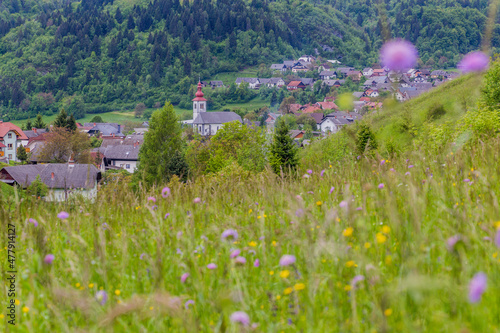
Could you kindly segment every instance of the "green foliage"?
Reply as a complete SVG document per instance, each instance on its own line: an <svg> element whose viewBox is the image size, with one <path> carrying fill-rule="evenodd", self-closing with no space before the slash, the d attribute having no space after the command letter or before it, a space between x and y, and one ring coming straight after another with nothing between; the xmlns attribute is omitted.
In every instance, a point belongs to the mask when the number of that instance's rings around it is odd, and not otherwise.
<svg viewBox="0 0 500 333"><path fill-rule="evenodd" d="M41 114L37 114L36 120L35 121L33 125L33 127L38 129L42 129L46 128L47 125L43 122L43 118Z"/></svg>
<svg viewBox="0 0 500 333"><path fill-rule="evenodd" d="M491 108L498 110L500 109L500 58L497 58L491 65L491 67L485 75L484 78L485 82L484 87L482 90L482 96L481 100L482 104L482 107Z"/></svg>
<svg viewBox="0 0 500 333"><path fill-rule="evenodd" d="M290 129L287 123L281 117L277 120L273 139L269 151L269 162L274 172L278 175L282 176L294 171L297 169L299 161L297 147L293 140L289 134Z"/></svg>
<svg viewBox="0 0 500 333"><path fill-rule="evenodd" d="M53 123L54 127L62 128L66 128L68 124L68 116L64 108L63 107L56 118Z"/></svg>
<svg viewBox="0 0 500 333"><path fill-rule="evenodd" d="M17 147L17 151L16 153L17 159L18 159L22 162L20 163L25 163L28 158L28 156L25 148L21 143L21 145Z"/></svg>
<svg viewBox="0 0 500 333"><path fill-rule="evenodd" d="M341 161L347 156L350 151L349 144L349 139L344 130L312 142L311 144L305 148L300 150L300 165L307 169L311 169L328 166Z"/></svg>
<svg viewBox="0 0 500 333"><path fill-rule="evenodd" d="M27 187L26 191L27 195L33 196L37 198L41 198L45 197L48 193L48 189L46 185L42 182L40 176L38 175L34 181Z"/></svg>
<svg viewBox="0 0 500 333"><path fill-rule="evenodd" d="M90 123L104 123L104 122L101 116L97 115L98 116L94 116L90 121Z"/></svg>
<svg viewBox="0 0 500 333"><path fill-rule="evenodd" d="M445 115L446 114L446 110L444 106L441 104L436 104L427 110L427 119L431 121L434 120L438 119Z"/></svg>
<svg viewBox="0 0 500 333"><path fill-rule="evenodd" d="M181 136L181 128L176 115L171 104L168 101L163 108L155 111L152 116L150 123L148 132L144 134L144 142L140 149L137 176L149 186L166 182L175 174L180 177L186 177L183 159L183 142Z"/></svg>
<svg viewBox="0 0 500 333"><path fill-rule="evenodd" d="M30 119L28 119L22 127L23 130L30 130L34 127L33 126Z"/></svg>
<svg viewBox="0 0 500 333"><path fill-rule="evenodd" d="M375 136L371 129L369 125L365 123L361 123L356 134L356 145L358 153L363 154L369 154L374 152L378 147L377 140L376 142Z"/></svg>

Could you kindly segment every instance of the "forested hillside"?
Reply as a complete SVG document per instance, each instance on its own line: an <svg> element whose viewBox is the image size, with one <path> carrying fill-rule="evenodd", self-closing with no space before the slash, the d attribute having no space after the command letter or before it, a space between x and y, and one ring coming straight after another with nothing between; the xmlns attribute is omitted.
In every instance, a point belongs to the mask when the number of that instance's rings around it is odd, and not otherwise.
<svg viewBox="0 0 500 333"><path fill-rule="evenodd" d="M178 0L135 1L109 0L58 1L40 0L3 0L0 5L0 115L5 120L33 117L38 113L50 115L64 107L78 119L86 113L105 112L114 109L132 108L139 102L143 102L149 107L168 98L174 104L190 101L189 90L198 77L205 79L221 72L234 72L246 67L290 59L304 53L320 55L329 59L339 59L345 64L359 67L373 64L377 59L377 52L382 42L382 29L383 15L376 1L326 0L312 2L220 0L216 2L205 0L182 2ZM415 43L421 54L422 66L439 67L454 66L462 54L479 48L486 21L487 1L423 1L388 1L386 8L391 35L406 38ZM499 46L498 35L493 37L493 46Z"/></svg>

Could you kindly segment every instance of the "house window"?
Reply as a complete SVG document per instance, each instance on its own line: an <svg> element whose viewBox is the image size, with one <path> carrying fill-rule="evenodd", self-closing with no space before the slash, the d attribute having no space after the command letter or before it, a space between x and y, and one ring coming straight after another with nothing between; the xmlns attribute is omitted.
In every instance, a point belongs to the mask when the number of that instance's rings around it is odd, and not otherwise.
<svg viewBox="0 0 500 333"><path fill-rule="evenodd" d="M126 164L126 169L130 169L130 164Z"/></svg>
<svg viewBox="0 0 500 333"><path fill-rule="evenodd" d="M8 144L8 150L12 150L13 148L13 144Z"/></svg>
<svg viewBox="0 0 500 333"><path fill-rule="evenodd" d="M12 133L8 133L8 138L12 138Z"/></svg>
<svg viewBox="0 0 500 333"><path fill-rule="evenodd" d="M8 158L9 160L12 159L12 154L8 154Z"/></svg>
<svg viewBox="0 0 500 333"><path fill-rule="evenodd" d="M124 164L120 164L120 168L123 168Z"/></svg>
<svg viewBox="0 0 500 333"><path fill-rule="evenodd" d="M204 109L204 104L200 104L200 109Z"/></svg>

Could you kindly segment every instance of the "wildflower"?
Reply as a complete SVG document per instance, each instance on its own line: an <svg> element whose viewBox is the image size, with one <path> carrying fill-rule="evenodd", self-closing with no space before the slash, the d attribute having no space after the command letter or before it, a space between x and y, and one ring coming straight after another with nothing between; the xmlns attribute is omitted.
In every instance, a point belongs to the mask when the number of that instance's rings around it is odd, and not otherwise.
<svg viewBox="0 0 500 333"><path fill-rule="evenodd" d="M289 287L285 289L284 292L285 295L290 295L288 294L292 293L293 289L290 287Z"/></svg>
<svg viewBox="0 0 500 333"><path fill-rule="evenodd" d="M384 165L385 164L385 160L383 158L380 162L380 165Z"/></svg>
<svg viewBox="0 0 500 333"><path fill-rule="evenodd" d="M367 242L364 244L364 246L367 250L368 249L371 247L371 243Z"/></svg>
<svg viewBox="0 0 500 333"><path fill-rule="evenodd" d="M343 235L344 237L348 237L352 236L353 232L354 229L351 227L349 227L343 231Z"/></svg>
<svg viewBox="0 0 500 333"><path fill-rule="evenodd" d="M280 272L280 277L283 278L288 278L290 274L290 271L286 270L284 270Z"/></svg>
<svg viewBox="0 0 500 333"><path fill-rule="evenodd" d="M217 264L211 263L207 265L207 268L213 270L214 268L215 270L217 266L215 265Z"/></svg>
<svg viewBox="0 0 500 333"><path fill-rule="evenodd" d="M320 173L320 177L323 177L325 170L323 169Z"/></svg>
<svg viewBox="0 0 500 333"><path fill-rule="evenodd" d="M464 182L470 182L470 179L464 179Z"/></svg>
<svg viewBox="0 0 500 333"><path fill-rule="evenodd" d="M305 289L305 284L303 283L298 283L294 285L294 289L297 291L299 291Z"/></svg>
<svg viewBox="0 0 500 333"><path fill-rule="evenodd" d="M351 281L351 285L354 289L357 285L357 284L365 279L363 275L358 275L354 277Z"/></svg>
<svg viewBox="0 0 500 333"><path fill-rule="evenodd" d="M392 70L401 71L414 67L417 61L418 56L418 52L414 45L407 41L400 39L397 39L386 42L380 50L380 61L383 67L387 67Z"/></svg>
<svg viewBox="0 0 500 333"><path fill-rule="evenodd" d="M308 169L307 172L308 174L312 174L314 172L310 169Z"/></svg>
<svg viewBox="0 0 500 333"><path fill-rule="evenodd" d="M281 266L286 266L293 265L296 261L296 260L295 256L291 255L283 255L280 260L279 263Z"/></svg>
<svg viewBox="0 0 500 333"><path fill-rule="evenodd" d="M189 308L189 305L194 304L195 304L194 300L188 300L184 305L186 310L190 309Z"/></svg>
<svg viewBox="0 0 500 333"><path fill-rule="evenodd" d="M150 201L152 201L154 203L156 203L156 198L151 196L147 198L148 203Z"/></svg>
<svg viewBox="0 0 500 333"><path fill-rule="evenodd" d="M152 210L157 210L158 206L156 205L154 205L150 208L152 208Z"/></svg>
<svg viewBox="0 0 500 333"><path fill-rule="evenodd" d="M476 72L481 72L487 69L489 65L489 57L485 53L478 51L472 52L465 55L463 59L459 62L458 67L463 73Z"/></svg>
<svg viewBox="0 0 500 333"><path fill-rule="evenodd" d="M181 281L181 283L185 283L185 282L190 275L189 273L185 273L183 274L182 274L180 279Z"/></svg>
<svg viewBox="0 0 500 333"><path fill-rule="evenodd" d="M500 248L500 229L498 229L495 237L495 243L498 248Z"/></svg>
<svg viewBox="0 0 500 333"><path fill-rule="evenodd" d="M28 313L30 309L28 308L30 307L24 306L22 309L22 310L24 313Z"/></svg>
<svg viewBox="0 0 500 333"><path fill-rule="evenodd" d="M164 187L162 190L161 194L163 198L167 198L170 195L171 191L169 187Z"/></svg>
<svg viewBox="0 0 500 333"><path fill-rule="evenodd" d="M230 254L230 258L232 258L232 259L238 256L241 252L241 250L237 249L233 250Z"/></svg>
<svg viewBox="0 0 500 333"><path fill-rule="evenodd" d="M379 190L380 189L382 189L386 186L382 183L378 185Z"/></svg>
<svg viewBox="0 0 500 333"><path fill-rule="evenodd" d="M387 317L391 316L393 312L392 309L389 308L384 311L384 315Z"/></svg>
<svg viewBox="0 0 500 333"><path fill-rule="evenodd" d="M95 298L97 302L101 305L103 305L107 302L108 296L105 290L100 290L95 294Z"/></svg>
<svg viewBox="0 0 500 333"><path fill-rule="evenodd" d="M306 178L310 178L310 175L309 174L305 174L301 177Z"/></svg>
<svg viewBox="0 0 500 333"><path fill-rule="evenodd" d="M147 254L143 253L140 255L140 260L143 260L145 255Z"/></svg>
<svg viewBox="0 0 500 333"><path fill-rule="evenodd" d="M88 287L91 289L93 288L94 284L93 283L89 283Z"/></svg>
<svg viewBox="0 0 500 333"><path fill-rule="evenodd" d="M53 261L55 257L53 254L49 254L45 256L44 259L44 263L47 264L52 264Z"/></svg>
<svg viewBox="0 0 500 333"><path fill-rule="evenodd" d="M387 241L387 237L381 233L377 233L376 235L376 239L379 244L385 243Z"/></svg>
<svg viewBox="0 0 500 333"><path fill-rule="evenodd" d="M348 203L345 201L341 201L339 205L339 207L343 208L346 207L347 207Z"/></svg>
<svg viewBox="0 0 500 333"><path fill-rule="evenodd" d="M316 204L316 205L320 207L322 204L322 202L321 201L317 201Z"/></svg>
<svg viewBox="0 0 500 333"><path fill-rule="evenodd" d="M233 240L237 240L238 238L238 234L236 230L232 229L228 229L224 231L221 236L222 239L232 238Z"/></svg>
<svg viewBox="0 0 500 333"><path fill-rule="evenodd" d="M232 313L230 317L230 320L235 323L238 323L244 326L248 326L250 324L250 320L249 315L242 311L238 311L233 313Z"/></svg>
<svg viewBox="0 0 500 333"><path fill-rule="evenodd" d="M455 250L455 245L461 240L461 236L460 235L456 235L449 238L448 237L447 243L447 247L448 251L453 252L454 248Z"/></svg>
<svg viewBox="0 0 500 333"><path fill-rule="evenodd" d="M358 207L357 206L356 211L361 211L362 209L362 207Z"/></svg>
<svg viewBox="0 0 500 333"><path fill-rule="evenodd" d="M332 186L329 192L329 194L332 194L335 189L333 186Z"/></svg>
<svg viewBox="0 0 500 333"><path fill-rule="evenodd" d="M469 287L469 301L472 303L476 303L480 301L481 297L485 290L487 286L487 278L485 274L481 272L475 275L470 282Z"/></svg>
<svg viewBox="0 0 500 333"><path fill-rule="evenodd" d="M166 213L164 217L166 220L170 215L170 213Z"/></svg>
<svg viewBox="0 0 500 333"><path fill-rule="evenodd" d="M345 263L347 264L345 264L347 268L350 268L355 266L356 265L354 261L352 260L347 262Z"/></svg>
<svg viewBox="0 0 500 333"><path fill-rule="evenodd" d="M414 167L414 165L409 165L408 168L409 169Z"/></svg>
<svg viewBox="0 0 500 333"><path fill-rule="evenodd" d="M240 256L239 256L235 258L235 263L238 264L242 265L246 264L246 259L244 257Z"/></svg>
<svg viewBox="0 0 500 333"><path fill-rule="evenodd" d="M201 199L198 197L197 197L193 200L193 204L194 202L196 204L201 202Z"/></svg>
<svg viewBox="0 0 500 333"><path fill-rule="evenodd" d="M387 256L385 259L385 263L387 266L391 265L392 261L392 257L391 256Z"/></svg>
<svg viewBox="0 0 500 333"><path fill-rule="evenodd" d="M297 209L295 213L296 216L298 217L302 217L304 213L302 209Z"/></svg>
<svg viewBox="0 0 500 333"><path fill-rule="evenodd" d="M63 220L69 217L69 214L67 212L63 211L59 212L61 213L58 213L57 217L62 220Z"/></svg>
<svg viewBox="0 0 500 333"><path fill-rule="evenodd" d="M257 259L255 260L253 265L255 266L253 267L259 267L260 266L260 262L259 259Z"/></svg>
<svg viewBox="0 0 500 333"><path fill-rule="evenodd" d="M258 244L254 241L251 241L249 244L249 246L254 247L258 246L256 245Z"/></svg>
<svg viewBox="0 0 500 333"><path fill-rule="evenodd" d="M121 291L117 289L116 291L115 289L115 295L118 296L121 294Z"/></svg>
<svg viewBox="0 0 500 333"><path fill-rule="evenodd" d="M412 174L410 172L406 172L405 175L408 176Z"/></svg>
<svg viewBox="0 0 500 333"><path fill-rule="evenodd" d="M395 169L393 168L390 169L391 172L395 172Z"/></svg>
<svg viewBox="0 0 500 333"><path fill-rule="evenodd" d="M390 233L391 230L389 226L385 226L385 224L382 228L382 232L386 234Z"/></svg>
<svg viewBox="0 0 500 333"><path fill-rule="evenodd" d="M273 276L271 275L274 275L274 271L270 271L269 274L269 275Z"/></svg>
<svg viewBox="0 0 500 333"><path fill-rule="evenodd" d="M16 306L20 305L20 301L16 299L15 301L15 305L18 305Z"/></svg>
<svg viewBox="0 0 500 333"><path fill-rule="evenodd" d="M38 226L38 222L34 219L33 218L29 218L28 222L31 223L36 227Z"/></svg>
<svg viewBox="0 0 500 333"><path fill-rule="evenodd" d="M277 245L277 243L274 239L271 244L272 244L273 247L276 247Z"/></svg>

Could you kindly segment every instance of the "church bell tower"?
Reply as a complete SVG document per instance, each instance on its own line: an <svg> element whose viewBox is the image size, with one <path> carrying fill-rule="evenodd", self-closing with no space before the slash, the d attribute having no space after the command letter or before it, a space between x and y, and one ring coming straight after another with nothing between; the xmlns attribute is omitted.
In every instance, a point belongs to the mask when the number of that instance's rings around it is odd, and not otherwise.
<svg viewBox="0 0 500 333"><path fill-rule="evenodd" d="M192 100L193 102L193 121L196 119L200 112L206 112L207 102L207 100L203 97L204 95L202 91L202 86L200 81L198 84L197 91L195 95L196 97Z"/></svg>

